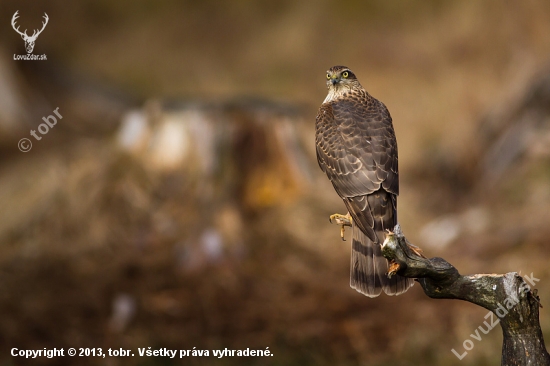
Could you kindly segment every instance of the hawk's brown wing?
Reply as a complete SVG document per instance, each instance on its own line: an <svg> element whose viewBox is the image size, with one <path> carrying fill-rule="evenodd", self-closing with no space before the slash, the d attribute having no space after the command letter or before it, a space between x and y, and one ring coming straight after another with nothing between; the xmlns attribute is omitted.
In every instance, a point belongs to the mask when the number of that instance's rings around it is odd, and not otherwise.
<svg viewBox="0 0 550 366"><path fill-rule="evenodd" d="M397 145L390 115L384 104L364 92L350 94L334 102L323 104L319 111L316 122L316 142L317 158L321 169L325 172L350 212L354 225L353 229L351 283L353 287L369 296L376 296L383 290L389 294L400 294L412 285L412 281L395 275L390 281L385 274L387 270L387 261L381 254L380 245L384 239L386 229L393 229L397 222L396 207L396 196L399 190L398 175Z"/></svg>

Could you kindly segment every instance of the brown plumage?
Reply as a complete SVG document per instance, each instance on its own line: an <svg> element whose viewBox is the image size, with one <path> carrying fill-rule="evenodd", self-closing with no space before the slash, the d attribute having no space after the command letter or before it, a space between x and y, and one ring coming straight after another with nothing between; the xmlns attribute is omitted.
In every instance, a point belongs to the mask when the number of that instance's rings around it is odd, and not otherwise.
<svg viewBox="0 0 550 366"><path fill-rule="evenodd" d="M351 287L368 296L375 297L383 291L389 295L400 295L413 285L413 280L395 275L391 279L387 277L388 261L382 256L380 245L384 242L386 229L392 230L397 223L397 197L399 190L397 144L390 115L384 104L368 94L351 71L346 66L335 66L327 71L328 95L319 110L316 120L316 149L319 166L326 174L346 206L352 218Z"/></svg>

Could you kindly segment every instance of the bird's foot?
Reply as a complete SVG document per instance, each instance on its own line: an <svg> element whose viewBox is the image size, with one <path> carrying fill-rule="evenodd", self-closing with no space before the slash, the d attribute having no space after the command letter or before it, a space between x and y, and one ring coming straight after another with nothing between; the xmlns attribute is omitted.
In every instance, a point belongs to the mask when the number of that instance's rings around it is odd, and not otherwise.
<svg viewBox="0 0 550 366"><path fill-rule="evenodd" d="M392 260L392 261L389 262L389 267L387 273L388 278L390 278L394 275L398 273L396 272L400 269L400 265L396 262Z"/></svg>
<svg viewBox="0 0 550 366"><path fill-rule="evenodd" d="M345 241L344 232L345 234L345 226L352 226L351 221L352 223L352 219L350 214L349 213L345 215L340 214L336 214L330 215L329 220L331 223L335 223L339 225L341 225L341 232L340 232L342 240Z"/></svg>

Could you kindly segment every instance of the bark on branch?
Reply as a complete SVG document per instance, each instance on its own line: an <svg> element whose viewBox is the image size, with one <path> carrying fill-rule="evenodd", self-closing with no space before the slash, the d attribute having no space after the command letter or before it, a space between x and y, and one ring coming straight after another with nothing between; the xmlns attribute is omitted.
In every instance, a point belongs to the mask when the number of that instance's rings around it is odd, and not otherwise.
<svg viewBox="0 0 550 366"><path fill-rule="evenodd" d="M502 365L550 365L550 357L545 346L539 320L539 312L540 302L535 290L531 291L530 287L521 276L514 272L503 274L485 274L461 275L455 267L442 258L426 258L420 255L412 248L397 224L393 232L388 234L382 248L383 255L389 260L395 261L399 266L398 274L402 276L417 279L427 296L438 299L458 299L467 301L483 307L491 311L499 317L503 332Z"/></svg>

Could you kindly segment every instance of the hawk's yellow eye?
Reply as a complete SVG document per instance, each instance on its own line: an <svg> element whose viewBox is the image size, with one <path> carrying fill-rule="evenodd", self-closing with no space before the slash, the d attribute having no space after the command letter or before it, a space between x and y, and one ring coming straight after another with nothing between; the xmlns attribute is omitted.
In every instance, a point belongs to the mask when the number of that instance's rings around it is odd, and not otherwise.
<svg viewBox="0 0 550 366"><path fill-rule="evenodd" d="M349 75L350 74L346 71L342 73L342 76L345 78L347 78Z"/></svg>
<svg viewBox="0 0 550 366"><path fill-rule="evenodd" d="M326 75L327 79L330 79L330 74L326 73L328 74Z"/></svg>

